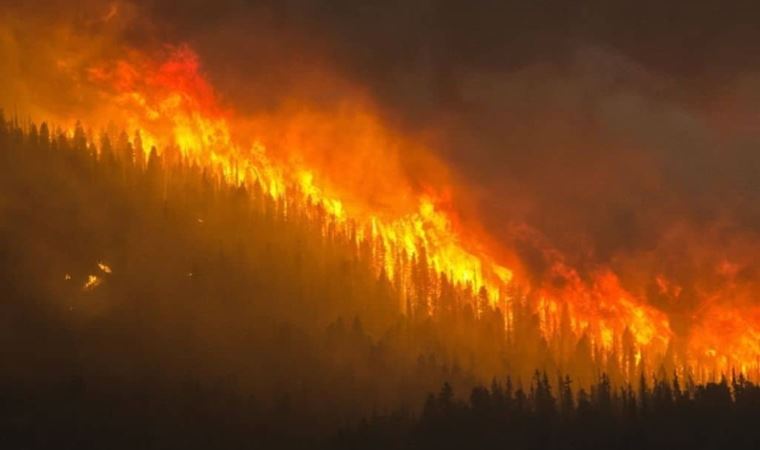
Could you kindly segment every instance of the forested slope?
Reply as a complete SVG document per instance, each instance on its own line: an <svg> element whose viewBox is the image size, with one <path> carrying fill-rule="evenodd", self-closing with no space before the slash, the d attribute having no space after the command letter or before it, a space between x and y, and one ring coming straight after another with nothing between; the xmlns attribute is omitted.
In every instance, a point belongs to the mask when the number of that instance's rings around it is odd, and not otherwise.
<svg viewBox="0 0 760 450"><path fill-rule="evenodd" d="M747 422L760 410L757 386L735 374L730 381L700 385L654 367L654 382L642 371L638 386L616 382L592 361L587 341L575 342L576 371L596 380L591 385L575 383L559 369L540 334L535 315L516 305L508 333L502 311L465 287L450 285L442 274L434 315L413 303L373 263L372 240L361 240L337 227L319 205L294 197L271 198L258 185L232 186L217 173L194 166L173 149L144 151L139 136L108 132L95 139L79 125L72 135L47 127L0 119L0 373L0 443L10 448L311 448L316 445L347 448L459 448L463 446L533 448L670 448L674 446L751 448L758 443ZM421 289L430 273L423 258L408 259L414 289ZM453 392L470 395L461 400Z"/></svg>
<svg viewBox="0 0 760 450"><path fill-rule="evenodd" d="M170 151L144 153L138 136L92 137L80 126L72 136L43 126L4 121L0 121L0 346L0 412L6 432L1 439L28 439L33 430L48 441L83 434L96 441L108 435L132 448L131 439L154 440L177 428L192 434L210 432L216 422L241 434L313 436L329 432L363 414L403 406L418 407L425 392L448 380L467 387L475 383L473 356L477 346L492 345L488 353L498 360L499 332L489 321L477 319L468 307L450 315L459 325L447 329L427 318L412 320L401 314L400 297L385 275L372 272L369 252L349 236L336 232L319 205L291 204L265 196L257 186L230 186L217 175L186 163Z"/></svg>

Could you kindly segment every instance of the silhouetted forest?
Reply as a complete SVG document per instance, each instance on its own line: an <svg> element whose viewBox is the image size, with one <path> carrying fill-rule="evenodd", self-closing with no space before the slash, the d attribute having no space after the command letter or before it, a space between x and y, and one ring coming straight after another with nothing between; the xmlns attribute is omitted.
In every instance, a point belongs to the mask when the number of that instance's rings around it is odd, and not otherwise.
<svg viewBox="0 0 760 450"><path fill-rule="evenodd" d="M643 378L637 387L627 386L615 389L604 374L589 391L581 388L575 395L570 377L558 377L553 385L546 373L536 372L528 387L516 386L509 377L504 384L493 380L490 389L479 385L472 390L468 400L458 400L447 382L436 395L429 395L418 418L403 410L389 415L375 416L350 429L344 430L329 442L336 448L355 449L456 449L463 448L494 449L499 448L522 449L756 449L760 447L760 429L755 425L760 409L760 387L741 376L733 376L730 382L726 380L699 385L674 378L656 380L651 387Z"/></svg>
<svg viewBox="0 0 760 450"><path fill-rule="evenodd" d="M562 336L549 343L540 334L537 316L519 300L507 312L468 286L455 285L429 267L424 256L398 255L410 291L402 292L378 266L372 240L358 240L349 227L338 227L322 207L298 196L269 197L259 185L230 185L218 172L185 159L177 148L143 149L140 136L113 130L94 132L78 124L70 135L57 127L0 117L0 443L5 448L296 448L321 445L352 448L437 447L507 444L518 448L601 448L629 437L632 447L643 448L673 433L672 447L697 440L697 447L731 442L734 448L757 441L747 420L758 412L757 387L743 380L696 386L687 378L682 386L660 383L636 396L622 379L640 377L647 384L642 366L597 362L587 337ZM569 375L554 395L546 375L532 376L534 369ZM483 390L478 383L509 375L516 382ZM473 393L469 403L456 399L451 387ZM663 374L672 374L672 367L661 364ZM444 384L441 394L424 399ZM629 349L619 360L631 361ZM519 380L533 381L522 389Z"/></svg>

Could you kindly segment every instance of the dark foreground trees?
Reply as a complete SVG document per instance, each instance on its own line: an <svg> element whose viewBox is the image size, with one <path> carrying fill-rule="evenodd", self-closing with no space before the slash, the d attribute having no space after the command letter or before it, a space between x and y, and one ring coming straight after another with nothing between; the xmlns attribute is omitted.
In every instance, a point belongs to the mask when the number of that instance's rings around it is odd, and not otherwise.
<svg viewBox="0 0 760 450"><path fill-rule="evenodd" d="M429 395L419 417L401 413L373 418L343 431L330 442L333 447L345 449L462 449L649 449L760 449L760 428L756 425L760 414L760 387L737 374L728 382L724 376L721 381L684 387L678 377L668 380L655 380L651 388L644 381L636 391L630 386L613 390L604 375L589 391L581 389L575 395L566 387L571 380L560 376L556 395L546 375L536 373L528 389L515 388L510 378L504 384L494 381L489 389L478 385L472 390L468 400L456 400L450 384L445 384L436 395Z"/></svg>

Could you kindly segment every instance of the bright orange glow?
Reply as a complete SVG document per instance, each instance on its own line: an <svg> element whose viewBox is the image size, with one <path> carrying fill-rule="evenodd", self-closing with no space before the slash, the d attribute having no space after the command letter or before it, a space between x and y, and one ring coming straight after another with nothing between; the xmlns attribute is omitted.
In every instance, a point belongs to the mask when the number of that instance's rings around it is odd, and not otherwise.
<svg viewBox="0 0 760 450"><path fill-rule="evenodd" d="M88 275L88 277L84 284L82 289L85 291L89 291L94 289L102 283L101 279L95 275L90 274L92 275Z"/></svg>
<svg viewBox="0 0 760 450"><path fill-rule="evenodd" d="M637 365L642 358L663 357L676 340L668 315L625 289L613 271L603 269L585 278L549 250L551 281L535 287L517 268L501 264L483 241L457 226L456 215L447 207L444 193L450 186L425 189L411 183L394 157L399 151L427 153L419 142L390 132L359 93L351 102L340 102L333 108L314 108L293 102L277 113L245 118L223 108L210 85L202 75L199 59L187 46L174 49L165 61L158 62L132 51L121 60L86 68L87 82L97 87L104 108L89 120L104 128L111 121L139 134L146 160L154 146L169 165L180 158L220 172L228 183L256 185L266 194L305 214L324 214L333 230L355 237L357 244L371 240L376 273L384 273L404 296L431 297L441 288L437 277L442 274L460 288L483 293L492 305L509 310L519 295L527 298L547 341L569 331L575 341L587 335L597 355L633 355ZM683 357L687 363L715 374L737 368L751 375L760 362L760 313L755 310L748 314L718 301L694 319L698 324L685 338ZM659 275L652 281L660 294L679 299L684 288ZM409 279L414 276L430 277L426 292L412 292ZM431 158L425 161L436 179L446 181L445 167ZM94 289L102 280L91 274L83 289ZM424 266L423 275L411 273L409 260ZM100 271L110 274L112 269L101 262ZM727 265L721 269L730 272L733 266Z"/></svg>
<svg viewBox="0 0 760 450"><path fill-rule="evenodd" d="M98 265L98 267L103 273L110 274L112 273L112 271L111 267L104 263L100 262L96 265Z"/></svg>

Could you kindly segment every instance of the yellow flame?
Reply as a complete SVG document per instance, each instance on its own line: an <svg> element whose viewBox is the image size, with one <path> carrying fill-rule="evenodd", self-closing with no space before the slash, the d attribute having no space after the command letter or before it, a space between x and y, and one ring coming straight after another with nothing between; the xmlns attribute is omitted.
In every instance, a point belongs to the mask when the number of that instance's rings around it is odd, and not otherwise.
<svg viewBox="0 0 760 450"><path fill-rule="evenodd" d="M112 273L112 271L111 267L104 263L100 262L96 265L98 265L98 267L103 273L110 274Z"/></svg>
<svg viewBox="0 0 760 450"><path fill-rule="evenodd" d="M101 284L102 281L98 276L90 274L87 279L83 286L83 291L88 291L92 290Z"/></svg>
<svg viewBox="0 0 760 450"><path fill-rule="evenodd" d="M359 244L372 239L375 270L383 273L407 296L410 278L444 275L452 282L478 295L481 289L492 304L510 301L507 287L522 287L515 270L502 264L478 247L473 247L471 238L455 227L454 216L445 211L445 204L434 195L420 194L421 190L401 187L404 208L376 207L368 193L350 195L329 183L345 174L336 171L382 171L372 160L363 167L325 169L318 164L310 165L296 158L289 160L276 153L310 145L313 136L293 138L305 134L301 128L294 132L286 124L264 122L276 129L270 133L258 131L239 139L248 129L242 120L218 110L203 79L197 73L197 60L182 58L170 62L168 71L143 62L134 69L146 83L120 83L101 71L98 76L119 86L113 96L114 114L132 130L139 130L145 158L153 146L169 155L168 148L185 160L216 171L229 183L256 186L273 199L282 201L288 211L306 214L322 214L330 229L355 237ZM664 353L673 335L667 315L625 290L613 272L602 271L582 280L578 273L563 264L562 259L551 257L550 279L562 281L530 288L530 300L539 320L539 328L545 337L555 336L563 325L577 336L587 335L594 345L612 353L621 346L618 336L630 335L637 363L652 351ZM688 339L688 356L695 364L708 358L712 367L724 368L731 364L756 367L760 350L760 318L749 320L729 308L716 307L711 320L706 319ZM346 124L345 135L352 132L350 120L357 120L366 136L358 136L347 151L358 151L371 146L400 145L392 139L376 139L383 131L366 111L357 111ZM658 275L656 285L661 294L679 297L683 288ZM303 128L315 134L333 117L317 115ZM96 275L90 275L84 288L88 291L102 282ZM110 274L112 269L104 263L98 263L101 273ZM384 155L383 148L374 148L370 153ZM403 178L389 175L389 185ZM561 314L567 314L566 324L561 323ZM433 296L433 291L413 294ZM413 264L416 274L408 273Z"/></svg>

